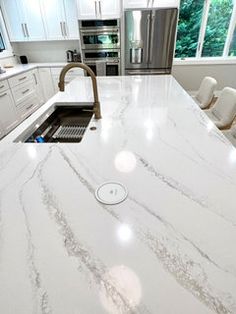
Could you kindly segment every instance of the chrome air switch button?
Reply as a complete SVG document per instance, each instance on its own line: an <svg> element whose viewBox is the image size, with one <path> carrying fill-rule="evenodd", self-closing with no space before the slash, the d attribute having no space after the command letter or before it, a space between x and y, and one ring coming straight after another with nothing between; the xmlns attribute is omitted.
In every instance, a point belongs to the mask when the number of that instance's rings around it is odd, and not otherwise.
<svg viewBox="0 0 236 314"><path fill-rule="evenodd" d="M128 191L127 190L121 183L117 182L108 182L104 183L96 189L95 194L97 200L102 203L108 205L113 205L118 204L122 202L126 199L128 195Z"/></svg>

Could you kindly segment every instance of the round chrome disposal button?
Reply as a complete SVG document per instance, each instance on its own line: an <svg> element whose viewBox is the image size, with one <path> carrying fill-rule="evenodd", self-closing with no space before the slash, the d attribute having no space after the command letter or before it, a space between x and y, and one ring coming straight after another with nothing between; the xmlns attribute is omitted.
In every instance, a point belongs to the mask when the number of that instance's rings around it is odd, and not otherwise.
<svg viewBox="0 0 236 314"><path fill-rule="evenodd" d="M96 189L95 194L97 200L102 203L108 205L113 205L118 204L122 202L127 198L128 194L128 192L126 188L121 183L117 182L106 182L104 183Z"/></svg>

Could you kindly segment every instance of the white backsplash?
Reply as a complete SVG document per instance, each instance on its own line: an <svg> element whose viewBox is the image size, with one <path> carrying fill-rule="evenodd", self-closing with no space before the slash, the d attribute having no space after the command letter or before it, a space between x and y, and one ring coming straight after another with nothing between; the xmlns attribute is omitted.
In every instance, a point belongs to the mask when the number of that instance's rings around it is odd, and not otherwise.
<svg viewBox="0 0 236 314"><path fill-rule="evenodd" d="M66 61L66 51L69 50L75 50L73 49L79 50L79 40L67 40L65 41L60 41L30 42L12 43L13 50L16 55L26 55L29 62L62 62Z"/></svg>

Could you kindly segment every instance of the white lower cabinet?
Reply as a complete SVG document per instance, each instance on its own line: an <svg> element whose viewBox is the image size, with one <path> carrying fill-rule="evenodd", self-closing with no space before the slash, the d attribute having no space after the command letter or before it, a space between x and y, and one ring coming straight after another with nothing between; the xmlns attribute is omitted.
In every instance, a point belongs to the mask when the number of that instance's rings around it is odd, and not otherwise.
<svg viewBox="0 0 236 314"><path fill-rule="evenodd" d="M72 80L79 76L84 76L84 72L82 69L78 68L72 68L72 69L68 71L65 77L65 85L69 84ZM54 90L56 94L59 90L58 84L59 82L59 78L61 71L64 68L60 67L54 67L56 68L51 68L51 73L53 81L54 89Z"/></svg>
<svg viewBox="0 0 236 314"><path fill-rule="evenodd" d="M0 123L3 130L2 133L4 135L10 132L14 127L18 125L19 121L14 101L10 90L8 89L0 94Z"/></svg>
<svg viewBox="0 0 236 314"><path fill-rule="evenodd" d="M49 99L55 94L53 82L50 68L39 68L39 76L42 89L43 97L44 95L44 100L46 101Z"/></svg>
<svg viewBox="0 0 236 314"><path fill-rule="evenodd" d="M2 127L0 123L0 139L5 135L3 127Z"/></svg>
<svg viewBox="0 0 236 314"><path fill-rule="evenodd" d="M18 115L21 121L25 119L38 108L40 107L39 103L39 99L37 95L36 94L31 96L30 96L17 106L17 109Z"/></svg>
<svg viewBox="0 0 236 314"><path fill-rule="evenodd" d="M0 81L0 138L7 134L21 122L31 114L44 103L44 98L41 87L38 70L36 69L13 76L7 80Z"/></svg>

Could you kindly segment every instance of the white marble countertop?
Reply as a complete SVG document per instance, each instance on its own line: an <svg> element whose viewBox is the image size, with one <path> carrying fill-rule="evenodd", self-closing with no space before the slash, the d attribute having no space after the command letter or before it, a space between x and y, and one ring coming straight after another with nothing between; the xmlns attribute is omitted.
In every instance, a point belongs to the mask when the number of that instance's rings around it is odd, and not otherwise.
<svg viewBox="0 0 236 314"><path fill-rule="evenodd" d="M98 121L92 120L90 124L97 127L96 131L87 130L81 144L13 144L13 139L55 101L92 101L91 80L85 76L72 81L65 93L59 93L0 143L0 313L9 314L54 313L59 314L139 313L160 314L183 314L236 313L236 154L236 150L197 106L172 76L145 76L141 77L110 77L97 78L103 118ZM104 182L116 180L128 188L128 198L118 205L101 205L93 195L97 187Z"/></svg>
<svg viewBox="0 0 236 314"><path fill-rule="evenodd" d="M2 68L7 72L0 74L0 81L6 79L7 79L18 74L23 73L36 68L45 67L62 67L66 65L68 63L64 62L65 63L61 62L62 63L35 63L21 64L17 64L15 65L11 68Z"/></svg>

